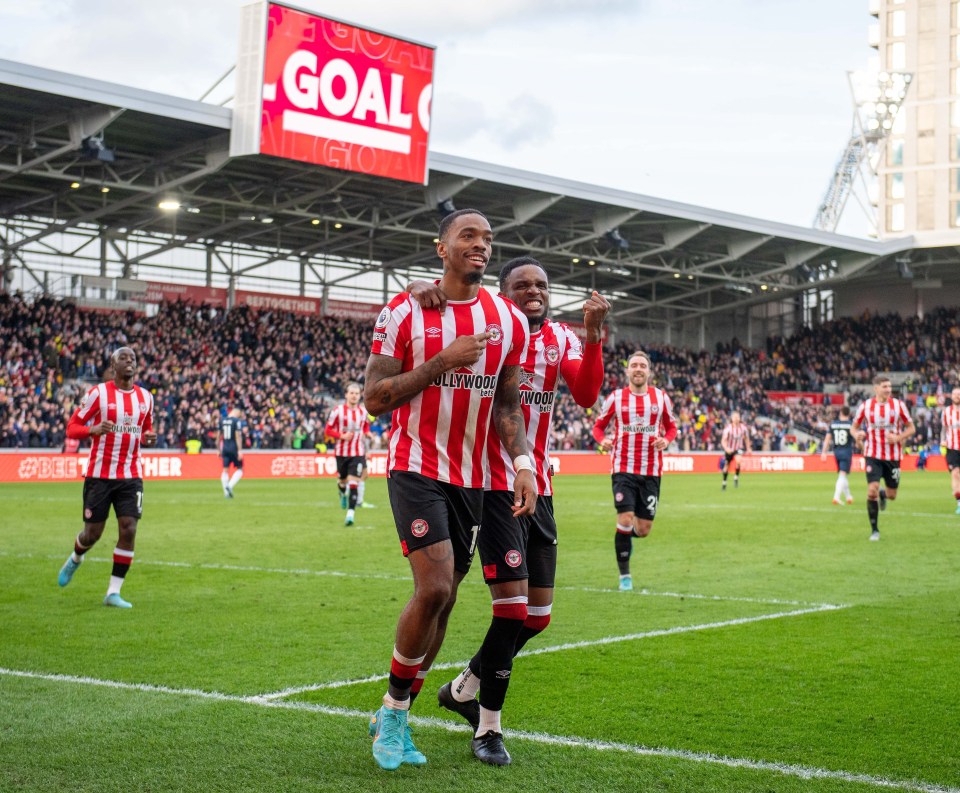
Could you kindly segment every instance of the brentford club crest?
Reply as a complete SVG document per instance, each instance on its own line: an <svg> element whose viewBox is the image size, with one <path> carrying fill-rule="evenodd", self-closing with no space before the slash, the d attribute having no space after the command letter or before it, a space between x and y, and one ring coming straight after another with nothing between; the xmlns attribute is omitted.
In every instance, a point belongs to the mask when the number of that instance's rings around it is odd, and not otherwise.
<svg viewBox="0 0 960 793"><path fill-rule="evenodd" d="M503 332L501 328L498 324L492 323L486 326L485 331L491 335L488 341L489 344L500 345L503 339Z"/></svg>
<svg viewBox="0 0 960 793"><path fill-rule="evenodd" d="M550 345L544 348L544 356L547 362L552 365L558 362L560 355L558 347L554 345Z"/></svg>
<svg viewBox="0 0 960 793"><path fill-rule="evenodd" d="M411 532L414 537L420 538L426 535L429 529L429 526L426 520L422 519L415 519L411 525Z"/></svg>
<svg viewBox="0 0 960 793"><path fill-rule="evenodd" d="M624 498L624 494L621 492L617 492L615 495L615 501L618 503L622 502Z"/></svg>
<svg viewBox="0 0 960 793"><path fill-rule="evenodd" d="M89 508L85 508L84 511L84 517L88 520L92 518L93 514L92 510Z"/></svg>
<svg viewBox="0 0 960 793"><path fill-rule="evenodd" d="M389 323L391 316L391 312L389 307L385 306L381 311L376 321L375 326L378 328L385 328Z"/></svg>
<svg viewBox="0 0 960 793"><path fill-rule="evenodd" d="M516 550L509 550L505 556L505 563L512 568L518 567L522 561L522 556L520 552Z"/></svg>

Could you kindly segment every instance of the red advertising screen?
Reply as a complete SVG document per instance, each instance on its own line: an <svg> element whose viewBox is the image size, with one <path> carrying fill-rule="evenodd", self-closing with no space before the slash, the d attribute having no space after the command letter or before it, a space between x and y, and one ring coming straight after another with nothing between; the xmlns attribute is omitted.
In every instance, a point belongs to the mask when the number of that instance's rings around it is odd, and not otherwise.
<svg viewBox="0 0 960 793"><path fill-rule="evenodd" d="M260 136L260 153L342 169L425 184L426 180L434 49L273 3L267 5Z"/></svg>

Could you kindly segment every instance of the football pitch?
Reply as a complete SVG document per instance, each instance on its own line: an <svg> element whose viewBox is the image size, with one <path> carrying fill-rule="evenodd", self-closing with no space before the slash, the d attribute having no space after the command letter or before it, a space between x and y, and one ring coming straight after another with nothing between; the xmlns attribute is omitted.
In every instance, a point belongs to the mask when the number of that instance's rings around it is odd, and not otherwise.
<svg viewBox="0 0 960 793"><path fill-rule="evenodd" d="M652 535L634 542L632 593L618 593L610 477L559 477L555 504L560 536L558 582L551 625L517 658L503 717L511 767L486 767L471 756L469 728L437 705L436 690L460 669L483 639L491 613L477 561L462 587L442 651L412 711L414 738L429 760L427 767L381 771L371 758L367 721L383 695L397 617L411 591L410 569L400 553L383 480L370 480L366 498L378 508L358 510L356 526L345 527L333 480L241 481L234 500L223 499L219 482L147 482L134 563L122 593L135 607L128 611L102 607L117 532L114 517L68 588L57 587L56 575L81 525L81 483L0 485L0 790L5 791L583 791L960 791L960 525L945 473L904 471L900 497L880 515L881 542L869 542L862 475L853 475L854 506L832 506L833 474L755 474L721 494L719 475L667 475Z"/></svg>

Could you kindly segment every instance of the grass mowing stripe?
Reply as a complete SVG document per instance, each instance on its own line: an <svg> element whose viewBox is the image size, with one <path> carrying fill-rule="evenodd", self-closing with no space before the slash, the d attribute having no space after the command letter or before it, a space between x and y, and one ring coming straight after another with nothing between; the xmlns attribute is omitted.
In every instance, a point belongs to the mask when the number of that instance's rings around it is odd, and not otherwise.
<svg viewBox="0 0 960 793"><path fill-rule="evenodd" d="M352 573L340 571L313 570L304 568L294 569L236 565L213 563L194 563L158 560L137 559L137 565L163 566L186 569L202 569L218 571L251 572L287 575L307 575L311 576L349 578L367 580L412 581L412 576L399 576L369 573ZM617 597L632 596L641 596L704 600L720 602L740 602L767 605L791 605L817 607L835 605L791 600L712 595L689 593L665 592L643 589L626 594L612 588L562 586L555 589L562 591L593 593L616 593ZM0 557L27 559L37 558L59 560L61 556L50 554L42 555L27 553L12 553L0 550ZM83 560L96 563L112 563L112 558L88 556ZM473 580L465 580L468 585L486 583Z"/></svg>
<svg viewBox="0 0 960 793"><path fill-rule="evenodd" d="M772 773L804 779L824 779L867 785L885 789L909 791L919 793L960 793L960 789L916 780L912 781L890 779L871 775L832 770L800 765L722 756L709 753L585 739L574 736L564 736L505 729L504 737L548 745L605 752L618 752L651 757L664 758ZM268 700L262 697L247 697L190 689L179 689L148 684L134 684L88 677L41 673L0 667L0 676L104 687L148 693L156 693L254 705L261 707L312 712L331 716L369 719L369 712L293 701ZM411 717L412 724L457 732L464 732L469 729L461 724L431 717Z"/></svg>
<svg viewBox="0 0 960 793"><path fill-rule="evenodd" d="M717 622L655 630L619 636L606 637L594 640L588 640L521 651L516 657L532 656L649 638L676 635L696 631L700 631L821 612L843 609L849 606L821 605L816 607L772 614L726 620ZM381 674L363 678L329 682L289 688L280 691L259 695L258 699L270 701L307 692L340 688L385 680L389 675ZM432 666L430 670L463 669L469 661L443 663Z"/></svg>

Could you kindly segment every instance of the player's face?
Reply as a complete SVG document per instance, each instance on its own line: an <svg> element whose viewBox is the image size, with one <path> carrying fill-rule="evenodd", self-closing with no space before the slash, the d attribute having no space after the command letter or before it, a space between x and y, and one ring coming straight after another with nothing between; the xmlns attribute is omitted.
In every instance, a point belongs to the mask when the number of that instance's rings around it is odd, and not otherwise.
<svg viewBox="0 0 960 793"><path fill-rule="evenodd" d="M480 283L492 251L493 233L487 221L481 215L467 214L454 219L446 232L446 236L437 244L437 253L444 262L444 269L458 276L462 276L467 282Z"/></svg>
<svg viewBox="0 0 960 793"><path fill-rule="evenodd" d="M730 420L733 425L739 424L741 420L740 414L735 412L730 415Z"/></svg>
<svg viewBox="0 0 960 793"><path fill-rule="evenodd" d="M892 392L892 385L890 381L885 381L874 385L875 397L882 402L890 399Z"/></svg>
<svg viewBox="0 0 960 793"><path fill-rule="evenodd" d="M649 367L649 363L646 358L639 356L634 356L628 362L626 370L628 379L631 386L641 388L646 386L648 381L650 372Z"/></svg>
<svg viewBox="0 0 960 793"><path fill-rule="evenodd" d="M114 360L114 368L117 376L127 380L132 379L137 370L137 361L135 353L128 348L123 348L116 353Z"/></svg>
<svg viewBox="0 0 960 793"><path fill-rule="evenodd" d="M954 388L951 393L951 400L954 405L960 406L960 388Z"/></svg>
<svg viewBox="0 0 960 793"><path fill-rule="evenodd" d="M509 273L504 284L504 294L515 303L527 317L531 328L538 327L543 323L549 308L549 287L547 275L542 268L532 264L518 267Z"/></svg>
<svg viewBox="0 0 960 793"><path fill-rule="evenodd" d="M357 405L360 400L360 389L355 387L349 387L345 393L346 403L352 407Z"/></svg>

